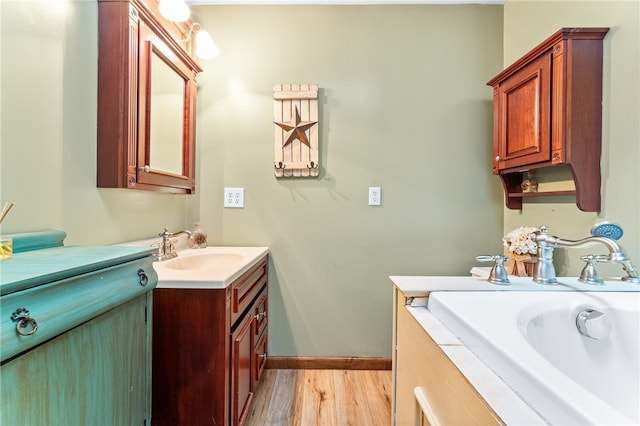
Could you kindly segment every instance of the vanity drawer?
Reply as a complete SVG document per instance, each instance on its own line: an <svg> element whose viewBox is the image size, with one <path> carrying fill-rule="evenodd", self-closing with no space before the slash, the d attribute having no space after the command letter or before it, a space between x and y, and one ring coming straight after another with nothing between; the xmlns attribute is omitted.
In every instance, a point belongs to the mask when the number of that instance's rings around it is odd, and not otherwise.
<svg viewBox="0 0 640 426"><path fill-rule="evenodd" d="M267 258L265 257L254 266L246 272L232 284L231 293L231 324L235 324L244 311L250 306L262 289L266 287L268 273L267 272Z"/></svg>
<svg viewBox="0 0 640 426"><path fill-rule="evenodd" d="M0 299L3 313L0 323L1 330L0 355L2 361L27 351L71 329L152 289L157 283L157 275L152 266L152 257L141 259L117 265L6 295ZM12 319L12 314L23 308L29 312L29 318L22 321ZM37 324L37 328L30 327ZM22 328L23 323L27 328Z"/></svg>
<svg viewBox="0 0 640 426"><path fill-rule="evenodd" d="M267 288L264 288L263 290L256 300L253 310L256 323L254 336L258 336L263 333L267 325L268 320L267 309L267 301L268 299Z"/></svg>

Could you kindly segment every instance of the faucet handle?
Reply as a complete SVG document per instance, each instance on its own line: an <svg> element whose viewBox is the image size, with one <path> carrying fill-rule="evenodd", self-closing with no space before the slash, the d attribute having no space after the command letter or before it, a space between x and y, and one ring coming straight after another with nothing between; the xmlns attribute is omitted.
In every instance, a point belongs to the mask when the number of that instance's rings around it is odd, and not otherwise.
<svg viewBox="0 0 640 426"><path fill-rule="evenodd" d="M173 236L173 233L169 232L167 228L164 228L163 232L159 233L158 235L162 237L169 237Z"/></svg>
<svg viewBox="0 0 640 426"><path fill-rule="evenodd" d="M600 285L604 285L604 281L600 276L596 266L598 262L609 262L609 257L605 255L583 255L580 259L586 262L585 266L582 270L578 281L587 284Z"/></svg>
<svg viewBox="0 0 640 426"><path fill-rule="evenodd" d="M508 278L508 275L504 267L504 262L508 261L509 257L502 255L481 255L476 257L476 260L482 262L495 262L490 272L488 280L491 283L501 285L510 285L510 282Z"/></svg>
<svg viewBox="0 0 640 426"><path fill-rule="evenodd" d="M476 256L476 260L480 262L490 262L503 263L509 260L510 259L506 256L500 255L478 255L480 256Z"/></svg>

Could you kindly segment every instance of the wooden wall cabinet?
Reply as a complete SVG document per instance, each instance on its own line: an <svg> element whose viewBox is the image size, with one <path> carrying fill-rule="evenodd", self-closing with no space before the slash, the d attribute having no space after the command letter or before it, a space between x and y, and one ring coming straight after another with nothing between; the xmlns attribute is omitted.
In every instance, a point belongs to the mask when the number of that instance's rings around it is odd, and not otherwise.
<svg viewBox="0 0 640 426"><path fill-rule="evenodd" d="M191 20L178 24L167 21L159 13L156 0L98 0L99 19L97 170L97 186L103 188L126 188L178 193L195 193L195 127L196 75L202 70L190 53L193 49L190 36Z"/></svg>
<svg viewBox="0 0 640 426"><path fill-rule="evenodd" d="M153 359L153 425L187 425L210 424L235 426L243 424L263 371L266 358L268 320L267 315L268 294L267 289L268 266L266 256L225 289L191 289L159 288L154 292Z"/></svg>
<svg viewBox="0 0 640 426"><path fill-rule="evenodd" d="M506 206L512 209L521 209L523 197L547 195L576 195L576 205L583 211L600 211L601 204L600 189L601 178L600 167L602 115L602 80L603 40L609 28L562 28L487 83L493 87L494 111L494 148L493 173L500 176L505 190ZM565 164L570 168L576 190L549 192L522 192L521 187L523 171L559 165Z"/></svg>

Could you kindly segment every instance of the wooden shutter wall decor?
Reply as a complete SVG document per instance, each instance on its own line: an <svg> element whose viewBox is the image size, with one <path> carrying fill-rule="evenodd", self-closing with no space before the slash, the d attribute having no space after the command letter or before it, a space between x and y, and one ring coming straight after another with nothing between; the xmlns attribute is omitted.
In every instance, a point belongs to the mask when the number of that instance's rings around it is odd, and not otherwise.
<svg viewBox="0 0 640 426"><path fill-rule="evenodd" d="M319 175L318 126L318 84L280 84L273 87L274 111L274 152L275 156L274 169L276 177L313 177Z"/></svg>

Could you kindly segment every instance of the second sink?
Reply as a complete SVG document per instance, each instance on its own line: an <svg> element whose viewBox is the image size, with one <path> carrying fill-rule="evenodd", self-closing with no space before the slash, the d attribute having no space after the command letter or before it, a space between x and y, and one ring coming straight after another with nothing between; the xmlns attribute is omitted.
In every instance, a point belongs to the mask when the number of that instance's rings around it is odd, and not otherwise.
<svg viewBox="0 0 640 426"><path fill-rule="evenodd" d="M208 248L180 250L177 257L164 261L156 261L153 265L158 275L158 288L224 288L243 273L254 265L270 251L267 247L206 247Z"/></svg>
<svg viewBox="0 0 640 426"><path fill-rule="evenodd" d="M226 253L202 253L183 256L179 256L165 262L165 266L170 269L185 270L214 270L223 266L237 263L245 258L242 254Z"/></svg>

